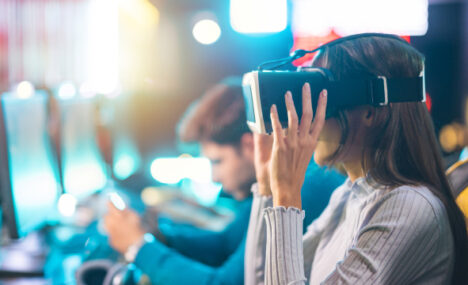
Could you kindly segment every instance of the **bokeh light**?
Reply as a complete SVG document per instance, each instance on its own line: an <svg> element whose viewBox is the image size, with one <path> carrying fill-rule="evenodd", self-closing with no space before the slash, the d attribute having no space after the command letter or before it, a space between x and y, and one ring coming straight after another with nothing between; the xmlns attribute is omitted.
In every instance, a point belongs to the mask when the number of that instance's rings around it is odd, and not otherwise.
<svg viewBox="0 0 468 285"><path fill-rule="evenodd" d="M34 87L31 82L25 81L23 81L19 83L16 88L16 94L19 98L24 99L25 99L29 98L33 96L35 91Z"/></svg>
<svg viewBox="0 0 468 285"><path fill-rule="evenodd" d="M59 197L57 208L60 214L65 217L69 217L73 216L76 210L77 200L73 195L69 194L64 194Z"/></svg>
<svg viewBox="0 0 468 285"><path fill-rule="evenodd" d="M221 30L218 24L218 23L213 20L208 19L204 19L199 21L194 25L193 30L192 32L195 39L200 43L206 45L212 44L216 42L219 38L221 34Z"/></svg>
<svg viewBox="0 0 468 285"><path fill-rule="evenodd" d="M64 82L59 86L58 93L59 98L62 99L66 100L67 99L71 99L75 97L77 91L73 83L69 82Z"/></svg>
<svg viewBox="0 0 468 285"><path fill-rule="evenodd" d="M264 34L280 32L284 30L287 26L287 14L288 12L286 0L230 0L230 20L232 28L239 33L252 34Z"/></svg>
<svg viewBox="0 0 468 285"><path fill-rule="evenodd" d="M462 148L468 144L468 135L466 129L466 127L458 123L453 123L443 127L440 132L439 136L439 140L443 149L448 152L451 152Z"/></svg>

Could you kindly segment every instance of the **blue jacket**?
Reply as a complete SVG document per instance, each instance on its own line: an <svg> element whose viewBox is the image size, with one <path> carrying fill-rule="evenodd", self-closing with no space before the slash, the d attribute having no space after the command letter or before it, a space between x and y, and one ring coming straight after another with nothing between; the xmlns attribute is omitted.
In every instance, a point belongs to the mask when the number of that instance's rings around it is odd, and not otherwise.
<svg viewBox="0 0 468 285"><path fill-rule="evenodd" d="M135 260L135 265L141 269L148 276L153 284L173 285L178 284L196 284L200 285L217 284L243 284L244 274L244 261L245 241L250 213L251 197L240 203L235 220L220 232L213 232L185 226L180 228L176 227L163 232L167 240L169 247L158 241L145 244L140 250ZM307 171L302 193L302 201L306 216L304 222L304 228L314 220L322 211L328 203L329 198L334 189L343 183L344 177L332 170L327 170L319 167L312 162Z"/></svg>

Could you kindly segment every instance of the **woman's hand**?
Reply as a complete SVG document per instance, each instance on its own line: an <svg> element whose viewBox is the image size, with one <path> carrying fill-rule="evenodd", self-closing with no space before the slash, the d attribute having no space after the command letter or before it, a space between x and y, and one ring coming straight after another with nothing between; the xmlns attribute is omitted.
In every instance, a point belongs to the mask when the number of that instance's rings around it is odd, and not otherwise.
<svg viewBox="0 0 468 285"><path fill-rule="evenodd" d="M272 149L273 141L273 137L269 135L253 133L254 143L254 162L259 193L260 195L267 196L271 196L270 181L270 161Z"/></svg>
<svg viewBox="0 0 468 285"><path fill-rule="evenodd" d="M274 140L271 157L270 170L270 184L273 197L273 202L274 206L296 207L301 210L301 188L304 181L305 173L315 149L319 135L323 127L325 120L327 97L327 91L323 90L320 94L317 109L317 113L313 121L313 111L312 107L310 86L307 82L303 87L302 92L302 105L303 111L300 126L298 123L298 118L291 92L288 91L285 96L288 116L288 127L285 133L283 131L275 105L272 106L270 114L272 123Z"/></svg>
<svg viewBox="0 0 468 285"><path fill-rule="evenodd" d="M108 204L108 212L104 219L104 225L109 237L110 245L115 249L121 253L124 254L130 246L137 243L142 240L145 233L145 231L141 223L141 220L137 213L128 209L122 210L117 209L110 201Z"/></svg>

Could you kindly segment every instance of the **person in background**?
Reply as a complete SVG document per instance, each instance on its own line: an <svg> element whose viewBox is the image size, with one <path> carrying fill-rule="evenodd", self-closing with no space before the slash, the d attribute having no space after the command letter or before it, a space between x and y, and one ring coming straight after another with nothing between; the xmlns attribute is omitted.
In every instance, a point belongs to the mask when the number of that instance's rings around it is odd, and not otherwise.
<svg viewBox="0 0 468 285"><path fill-rule="evenodd" d="M466 221L468 221L468 146L465 146L461 153L459 160L451 166L449 168L446 173L452 187L453 195L455 197L457 204L463 213L465 217ZM465 132L468 135L468 97L465 101ZM468 145L468 142L464 143Z"/></svg>
<svg viewBox="0 0 468 285"><path fill-rule="evenodd" d="M282 130L275 105L271 109L274 142L272 147L259 143L264 160L256 165L256 171L269 173L253 187L254 198L251 219L246 247L254 249L246 253L246 259L264 260L264 265L245 269L255 271L247 273L265 277L255 283L278 284L467 284L468 244L464 218L453 197L443 166L431 119L424 102L391 103L380 106L365 105L341 110L336 115L326 119L327 90L321 92L315 117L312 113L310 86L306 83L303 88L303 113L299 124L291 93L287 92L284 96L288 111L288 125L286 133ZM396 36L374 36L355 37L324 47L315 57L312 66L329 69L337 80L382 76L387 78L418 77L425 66L423 56L404 40ZM308 228L304 236L301 227L305 211L301 207L301 191L305 170L312 156L318 165L330 165L344 168L348 176L347 181L335 190L326 209Z"/></svg>
<svg viewBox="0 0 468 285"><path fill-rule="evenodd" d="M465 99L465 134L468 134L468 97L466 98ZM460 155L460 160L464 160L468 159L468 145L464 147ZM468 142L465 142L465 144L468 144ZM468 135L465 136L468 137Z"/></svg>
<svg viewBox="0 0 468 285"><path fill-rule="evenodd" d="M457 161L447 171L447 176L452 187L453 196L455 197L457 204L463 213L465 217L466 221L468 221L468 158Z"/></svg>
<svg viewBox="0 0 468 285"><path fill-rule="evenodd" d="M223 190L240 202L234 219L223 231L215 232L187 226L181 227L160 228L154 238L145 232L139 216L131 210L118 210L111 204L104 220L111 246L124 255L128 262L132 262L149 277L152 284L244 284L244 263L245 241L251 206L250 188L256 180L254 165L254 138L247 126L240 80L229 79L222 82L209 89L204 96L189 108L179 124L178 135L183 142L196 142L200 144L203 155L211 161L213 180L222 184ZM315 166L310 168L312 174L318 177L317 181L323 181L322 177L328 177L326 184L316 185L319 193L309 204L318 214L324 208L333 189L345 179L335 172L320 169Z"/></svg>

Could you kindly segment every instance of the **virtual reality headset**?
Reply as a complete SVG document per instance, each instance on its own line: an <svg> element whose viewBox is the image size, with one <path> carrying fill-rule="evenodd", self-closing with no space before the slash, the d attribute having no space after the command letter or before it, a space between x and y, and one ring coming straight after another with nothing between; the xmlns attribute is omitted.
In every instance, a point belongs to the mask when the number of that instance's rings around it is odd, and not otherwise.
<svg viewBox="0 0 468 285"><path fill-rule="evenodd" d="M334 80L331 71L323 68L315 68L299 69L295 71L263 70L261 66L258 70L244 74L242 84L246 111L247 123L251 131L258 133L272 133L272 127L270 117L270 109L273 104L276 104L280 121L284 129L288 124L287 112L284 95L287 91L291 91L298 116L301 119L302 111L302 87L306 82L310 84L311 89L312 105L315 113L319 95L323 89L327 89L328 95L327 103L326 118L334 116L338 110L363 105L384 106L390 103L407 102L424 102L426 98L424 72L417 77L411 78L388 78L384 76L368 77L360 77L344 80ZM278 60L279 64L283 65L316 50L310 51L299 50L289 58ZM353 38L367 36L373 36L396 37L392 35L378 34L362 34L339 39L326 45L327 46Z"/></svg>

